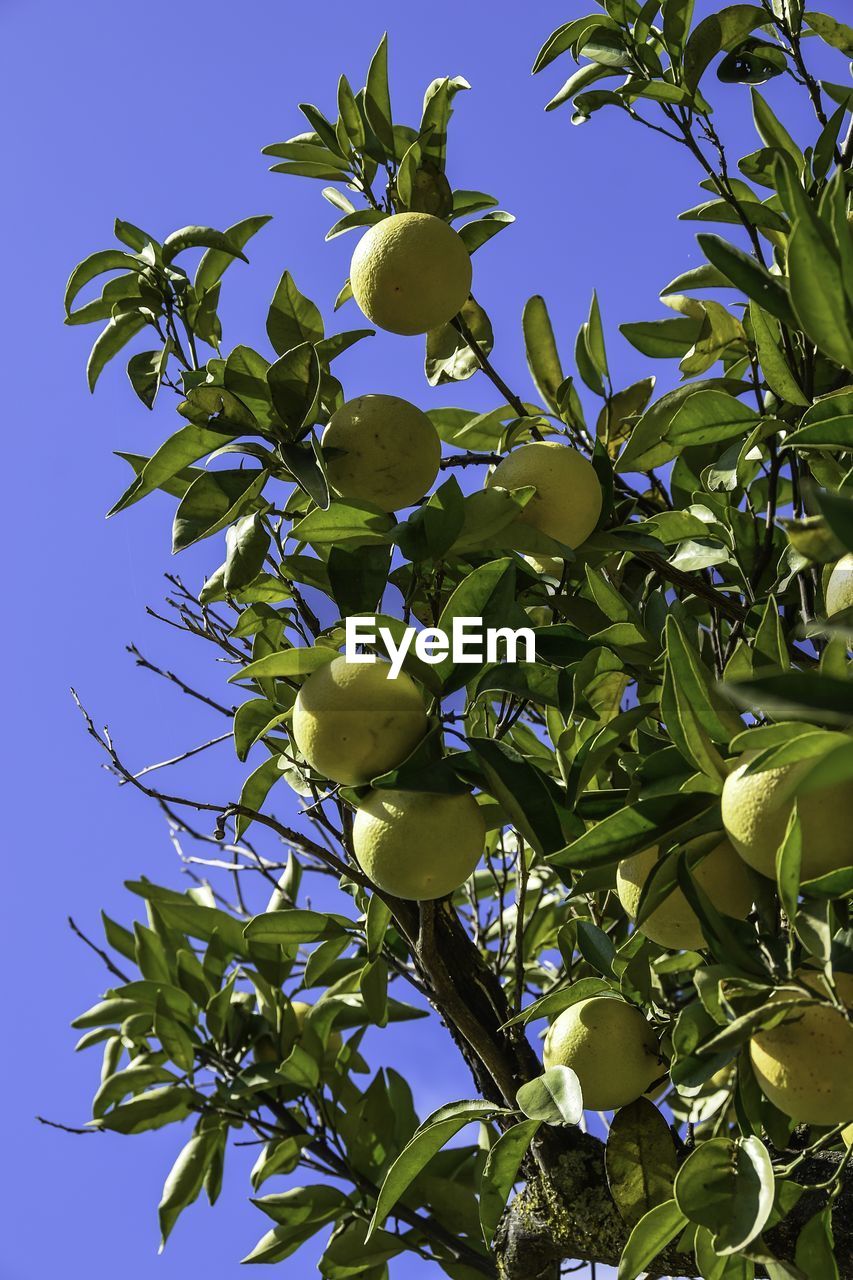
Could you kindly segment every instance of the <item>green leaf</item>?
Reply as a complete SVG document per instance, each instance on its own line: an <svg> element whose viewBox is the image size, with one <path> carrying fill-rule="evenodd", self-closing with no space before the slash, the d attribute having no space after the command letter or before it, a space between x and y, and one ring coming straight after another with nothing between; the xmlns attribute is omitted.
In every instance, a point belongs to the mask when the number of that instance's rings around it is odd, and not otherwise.
<svg viewBox="0 0 853 1280"><path fill-rule="evenodd" d="M466 576L453 592L443 609L437 627L448 635L452 634L454 618L481 618L483 629L511 623L516 580L515 562L508 558L502 558L480 566ZM434 668L447 693L461 687L473 678L478 668L470 662L454 664L452 655L448 655Z"/></svg>
<svg viewBox="0 0 853 1280"><path fill-rule="evenodd" d="M301 1138L287 1138L280 1141L266 1143L251 1172L250 1179L253 1190L257 1191L267 1179L277 1173L288 1174L294 1171L298 1164L301 1148L311 1139L307 1133Z"/></svg>
<svg viewBox="0 0 853 1280"><path fill-rule="evenodd" d="M804 162L802 152L775 115L769 105L757 90L753 88L751 94L755 126L758 133L764 143L782 154L787 154L793 159L797 168L801 170Z"/></svg>
<svg viewBox="0 0 853 1280"><path fill-rule="evenodd" d="M586 31L595 26L606 25L615 26L611 19L598 15L592 15L567 21L553 32L540 50L533 65L532 74L536 74L552 63L557 58L574 47Z"/></svg>
<svg viewBox="0 0 853 1280"><path fill-rule="evenodd" d="M332 226L325 236L327 242L346 232L374 225L384 220L388 215L383 211L370 208L347 213Z"/></svg>
<svg viewBox="0 0 853 1280"><path fill-rule="evenodd" d="M185 473L188 478L198 479L204 472L189 472L188 466L236 437L195 425L189 425L182 428L167 440L150 459L143 459L143 465L132 483L107 514L111 516L127 508L157 489L164 488L168 492L175 492L174 488L166 489L179 477ZM190 485L184 484L176 496L184 496ZM130 458L135 455L119 455Z"/></svg>
<svg viewBox="0 0 853 1280"><path fill-rule="evenodd" d="M280 280L271 303L266 322L266 330L271 343L278 356L304 343L316 343L324 338L324 324L318 308L298 290L289 271L285 271Z"/></svg>
<svg viewBox="0 0 853 1280"><path fill-rule="evenodd" d="M354 550L332 545L327 564L332 593L342 617L375 611L379 608L388 578L391 560L391 548L387 546L361 547Z"/></svg>
<svg viewBox="0 0 853 1280"><path fill-rule="evenodd" d="M801 418L799 428L788 437L788 443L802 449L850 449L853 445L851 430L853 426L853 394L845 390L825 396L816 401Z"/></svg>
<svg viewBox="0 0 853 1280"><path fill-rule="evenodd" d="M128 1135L160 1128L185 1118L189 1113L191 1103L197 1098L193 1090L175 1085L167 1085L141 1094L129 1102L119 1106L97 1121L97 1127Z"/></svg>
<svg viewBox="0 0 853 1280"><path fill-rule="evenodd" d="M556 1126L577 1125L583 1116L583 1100L579 1079L574 1071L562 1064L548 1069L540 1076L522 1086L516 1094L516 1102L521 1111L532 1120Z"/></svg>
<svg viewBox="0 0 853 1280"><path fill-rule="evenodd" d="M582 1000L609 993L614 995L612 985L600 978L587 977L579 979L570 986L549 993L533 1002L519 1014L510 1019L503 1026L509 1027L544 1017L554 1016Z"/></svg>
<svg viewBox="0 0 853 1280"><path fill-rule="evenodd" d="M267 370L267 379L273 404L277 413L297 436L302 428L312 422L320 387L321 370L316 350L310 343L304 342L286 352Z"/></svg>
<svg viewBox="0 0 853 1280"><path fill-rule="evenodd" d="M219 432L222 444L222 433L240 434L257 431L258 423L253 414L238 396L223 387L207 384L193 386L178 407L178 412L194 424ZM266 385L261 381L260 385L263 389Z"/></svg>
<svg viewBox="0 0 853 1280"><path fill-rule="evenodd" d="M757 706L778 718L796 719L846 725L853 719L853 682L813 672L797 672L760 676L747 680L725 681L720 689L737 704L749 709Z"/></svg>
<svg viewBox="0 0 853 1280"><path fill-rule="evenodd" d="M686 1226L688 1220L677 1206L676 1201L672 1199L658 1205L643 1216L633 1229L623 1249L618 1268L617 1280L635 1280L644 1272L660 1253Z"/></svg>
<svg viewBox="0 0 853 1280"><path fill-rule="evenodd" d="M452 112L452 101L459 90L467 90L471 87L463 77L442 77L433 81L426 90L418 135L422 140L423 159L433 165L442 173L445 169L448 127Z"/></svg>
<svg viewBox="0 0 853 1280"><path fill-rule="evenodd" d="M173 525L172 549L175 553L223 529L258 500L270 473L264 469L249 468L244 470L206 471L191 484L176 510Z"/></svg>
<svg viewBox="0 0 853 1280"><path fill-rule="evenodd" d="M553 854L549 859L554 865L577 870L608 865L654 844L682 829L692 830L693 824L700 825L711 806L712 797L706 794L689 793L657 796L641 800L602 819L569 845Z"/></svg>
<svg viewBox="0 0 853 1280"><path fill-rule="evenodd" d="M276 1226L263 1236L248 1255L241 1259L241 1264L271 1264L279 1262L289 1257L311 1238L320 1228L320 1223L309 1222L299 1226Z"/></svg>
<svg viewBox="0 0 853 1280"><path fill-rule="evenodd" d="M261 570L270 544L270 535L257 512L241 519L226 530L226 558L224 572L224 585L227 592L232 593L251 583Z"/></svg>
<svg viewBox="0 0 853 1280"><path fill-rule="evenodd" d="M180 253L188 249L196 248L212 249L248 262L248 260L240 247L229 240L226 234L209 227L187 226L176 231L167 236L163 243L163 260L167 265Z"/></svg>
<svg viewBox="0 0 853 1280"><path fill-rule="evenodd" d="M298 542L306 542L319 547L347 542L360 546L389 543L394 521L387 513L369 503L337 500L327 510L315 509L293 527L291 536Z"/></svg>
<svg viewBox="0 0 853 1280"><path fill-rule="evenodd" d="M681 358L694 344L701 334L702 320L691 316L664 320L621 324L619 328L624 337L641 353L651 358Z"/></svg>
<svg viewBox="0 0 853 1280"><path fill-rule="evenodd" d="M90 255L74 268L68 280L64 297L64 304L67 316L72 316L72 304L79 293L91 280L104 273L117 270L124 271L137 271L141 269L141 263L131 255L120 250L110 249L96 252Z"/></svg>
<svg viewBox="0 0 853 1280"><path fill-rule="evenodd" d="M804 22L828 44L839 50L848 58L853 58L853 28L828 15L813 11L808 11L803 14Z"/></svg>
<svg viewBox="0 0 853 1280"><path fill-rule="evenodd" d="M244 937L251 942L273 943L287 948L295 948L303 943L325 940L338 937L355 927L346 917L314 911L293 908L277 910L253 917L244 929Z"/></svg>
<svg viewBox="0 0 853 1280"><path fill-rule="evenodd" d="M522 316L522 325L528 366L535 385L547 405L555 412L559 411L557 392L565 380L550 319L544 299L539 295L534 295L525 304Z"/></svg>
<svg viewBox="0 0 853 1280"><path fill-rule="evenodd" d="M615 1113L608 1132L605 1154L605 1165L609 1189L621 1216L629 1228L633 1228L648 1211L670 1199L677 1167L675 1147L669 1126L658 1108L646 1098L642 1097Z"/></svg>
<svg viewBox="0 0 853 1280"><path fill-rule="evenodd" d="M273 785L282 778L278 755L272 755L251 773L244 783L240 795L240 806L251 810L259 811ZM235 834L238 839L244 834L253 820L252 815L241 813L237 815L235 826Z"/></svg>
<svg viewBox="0 0 853 1280"><path fill-rule="evenodd" d="M226 389L233 394L248 412L252 414L261 425L270 426L274 420L270 391L267 381L268 361L255 350L240 344L232 350L227 357L223 376Z"/></svg>
<svg viewBox="0 0 853 1280"><path fill-rule="evenodd" d="M326 1184L316 1184L304 1187L294 1187L282 1192L254 1199L252 1203L275 1222L283 1226L301 1226L312 1222L317 1230L322 1225L343 1216L344 1211L352 1205L345 1194L337 1188Z"/></svg>
<svg viewBox="0 0 853 1280"><path fill-rule="evenodd" d="M338 86L338 107L340 118L350 144L354 150L359 151L364 148L366 138L363 120L350 84L345 75L341 75Z"/></svg>
<svg viewBox="0 0 853 1280"><path fill-rule="evenodd" d="M93 1118L99 1119L105 1115L110 1107L114 1106L129 1094L139 1095L152 1084L162 1084L176 1081L174 1073L163 1066L155 1064L148 1065L143 1062L138 1065L131 1065L123 1070L110 1075L104 1079L93 1100L92 1109Z"/></svg>
<svg viewBox="0 0 853 1280"><path fill-rule="evenodd" d="M711 739L717 743L728 745L733 735L743 730L742 721L726 704L712 683L711 675L688 640L681 625L675 616L669 615L666 624L666 649L676 680L691 701Z"/></svg>
<svg viewBox="0 0 853 1280"><path fill-rule="evenodd" d="M689 396L678 409L666 429L665 438L671 445L681 447L716 443L726 440L745 436L759 421L756 411L721 390L700 390Z"/></svg>
<svg viewBox="0 0 853 1280"><path fill-rule="evenodd" d="M367 76L364 104L367 119L380 145L390 160L396 158L395 139L388 81L388 63L387 34L384 34L370 63Z"/></svg>
<svg viewBox="0 0 853 1280"><path fill-rule="evenodd" d="M405 557L413 562L441 559L454 544L464 525L465 515L465 504L463 494L455 477L451 475L409 519L398 525L394 532L394 539Z"/></svg>
<svg viewBox="0 0 853 1280"><path fill-rule="evenodd" d="M796 798L789 818L785 835L776 855L776 877L780 900L790 921L793 921L797 913L800 884L802 857L802 834Z"/></svg>
<svg viewBox="0 0 853 1280"><path fill-rule="evenodd" d="M494 210L486 213L483 217L460 228L459 235L471 255L501 231L515 222L515 216L503 210Z"/></svg>
<svg viewBox="0 0 853 1280"><path fill-rule="evenodd" d="M214 1130L195 1134L181 1150L172 1167L164 1185L158 1210L161 1238L161 1253L181 1212L198 1198L219 1140L219 1133Z"/></svg>
<svg viewBox="0 0 853 1280"><path fill-rule="evenodd" d="M755 339L759 360L764 377L771 390L781 399L795 405L807 406L809 402L802 391L793 372L789 366L780 344L778 325L752 300L749 305L749 315Z"/></svg>
<svg viewBox="0 0 853 1280"><path fill-rule="evenodd" d="M692 1221L711 1230L715 1252L725 1255L737 1254L761 1233L773 1207L774 1193L774 1175L769 1153L757 1136L736 1139L713 1138L703 1142L692 1152L679 1170L675 1180L675 1197L681 1211Z"/></svg>
<svg viewBox="0 0 853 1280"><path fill-rule="evenodd" d="M715 13L701 21L690 35L685 48L684 59L684 79L686 87L691 91L696 90L704 72L718 53L735 48L755 29L769 23L768 13L760 7L748 5L734 5Z"/></svg>
<svg viewBox="0 0 853 1280"><path fill-rule="evenodd" d="M93 392L101 373L107 364L127 343L133 337L145 327L146 319L137 311L127 311L111 319L96 340L89 355L86 372L89 389Z"/></svg>
<svg viewBox="0 0 853 1280"><path fill-rule="evenodd" d="M853 329L838 254L828 241L826 230L816 218L803 216L797 219L788 244L788 266L791 300L802 327L822 352L846 368L853 369Z"/></svg>
<svg viewBox="0 0 853 1280"><path fill-rule="evenodd" d="M795 1263L809 1280L838 1280L839 1272L834 1246L834 1239L832 1227L832 1207L826 1207L811 1217L801 1230L797 1240L795 1252Z"/></svg>
<svg viewBox="0 0 853 1280"><path fill-rule="evenodd" d="M238 707L234 714L233 733L236 753L239 760L245 760L251 748L265 733L273 728L285 718L286 713L265 698L249 699Z"/></svg>
<svg viewBox="0 0 853 1280"><path fill-rule="evenodd" d="M738 288L765 310L790 327L797 329L797 321L788 291L783 282L764 268L748 254L714 234L702 233L697 236L697 241L711 264L719 270Z"/></svg>
<svg viewBox="0 0 853 1280"><path fill-rule="evenodd" d="M200 260L194 279L194 288L199 296L213 288L219 281L236 256L232 251L210 246ZM243 219L227 229L224 234L229 246L241 251L252 237L271 220L271 215L262 215Z"/></svg>
<svg viewBox="0 0 853 1280"><path fill-rule="evenodd" d="M472 377L480 368L478 359L461 334L450 322L428 332L426 336L425 371L429 385L443 385L449 382L461 381ZM463 304L460 314L483 352L487 355L491 352L494 340L491 323L487 314L472 297Z"/></svg>
<svg viewBox="0 0 853 1280"><path fill-rule="evenodd" d="M266 655L248 664L229 678L229 683L250 679L262 679L297 678L306 676L330 662L339 655L334 649L324 646L310 647L294 647Z"/></svg>
<svg viewBox="0 0 853 1280"><path fill-rule="evenodd" d="M501 741L471 736L468 742L485 776L484 786L494 797L517 829L541 856L559 848L563 841L562 827L557 807L558 789L545 774L513 748Z"/></svg>
<svg viewBox="0 0 853 1280"><path fill-rule="evenodd" d="M379 1193L367 1236L367 1241L382 1224L417 1176L429 1163L435 1154L463 1128L471 1122L485 1120L496 1114L512 1114L506 1109L479 1100L453 1103L442 1107L430 1115L420 1126L387 1172Z"/></svg>
<svg viewBox="0 0 853 1280"><path fill-rule="evenodd" d="M156 350L135 354L128 363L127 372L133 389L146 407L152 409L158 393L171 350L171 343L167 342L165 346Z"/></svg>
<svg viewBox="0 0 853 1280"><path fill-rule="evenodd" d="M485 1164L480 1185L479 1208L480 1221L485 1245L489 1247L514 1185L518 1179L519 1170L532 1140L542 1123L537 1119L529 1119L514 1125L503 1133L490 1149Z"/></svg>
<svg viewBox="0 0 853 1280"><path fill-rule="evenodd" d="M669 50L677 53L683 49L690 29L694 6L693 0L664 0L662 7L664 40Z"/></svg>
<svg viewBox="0 0 853 1280"><path fill-rule="evenodd" d="M356 1267L359 1280L386 1280L386 1262L407 1250L405 1240L397 1234L379 1230L368 1234L367 1224L363 1220L353 1219L341 1225L333 1232L325 1253L317 1265L324 1280L350 1280ZM466 1274L463 1280L472 1280Z"/></svg>
<svg viewBox="0 0 853 1280"><path fill-rule="evenodd" d="M310 433L310 443L282 443L278 445L278 451L291 476L299 486L321 510L326 511L331 505L331 496L326 469L321 449L315 435Z"/></svg>

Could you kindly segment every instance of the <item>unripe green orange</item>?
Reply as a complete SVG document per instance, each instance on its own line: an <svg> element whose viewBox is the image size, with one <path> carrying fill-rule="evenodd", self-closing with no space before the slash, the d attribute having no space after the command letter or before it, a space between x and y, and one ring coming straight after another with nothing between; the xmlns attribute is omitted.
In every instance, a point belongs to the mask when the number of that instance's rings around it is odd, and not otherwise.
<svg viewBox="0 0 853 1280"><path fill-rule="evenodd" d="M534 486L536 491L520 514L521 520L571 548L578 548L595 529L602 507L602 490L594 468L577 450L559 443L542 441L525 444L508 454L496 467L486 481L487 487L501 487L508 490Z"/></svg>
<svg viewBox="0 0 853 1280"><path fill-rule="evenodd" d="M774 1105L798 1123L833 1125L853 1119L853 1023L839 1010L827 1004L804 1005L802 1009L792 1010L783 1023L755 1035L750 1042L750 1055L755 1076L764 1093ZM837 994L848 1009L853 1008L853 974L835 973ZM815 972L801 971L797 976L822 995L827 995ZM772 998L780 1000L796 999L796 993L780 991Z"/></svg>
<svg viewBox="0 0 853 1280"><path fill-rule="evenodd" d="M302 1035L305 1025L306 1018L312 1007L309 1003L299 1000L291 1000L291 1007L296 1019L299 1039ZM326 1058L333 1061L342 1047L342 1037L338 1031L332 1030L329 1035L326 1048Z"/></svg>
<svg viewBox="0 0 853 1280"><path fill-rule="evenodd" d="M827 584L825 594L826 615L830 617L843 611L853 606L853 553L849 553L838 561L831 571Z"/></svg>
<svg viewBox="0 0 853 1280"><path fill-rule="evenodd" d="M745 917L752 904L752 891L744 864L727 840L723 840L697 864L692 876L716 909L737 919ZM699 920L681 889L675 886L670 893L639 926L642 933L661 946L674 950L703 948L706 944ZM643 888L658 860L658 847L652 847L620 861L617 870L617 893L622 906L632 919L636 917Z"/></svg>
<svg viewBox="0 0 853 1280"><path fill-rule="evenodd" d="M441 457L441 442L428 416L408 401L391 395L371 394L348 401L333 414L323 433L322 442L325 449L342 451L338 456L330 456L325 463L331 486L339 496L369 502L389 512L413 505L428 491L437 476Z"/></svg>
<svg viewBox="0 0 853 1280"><path fill-rule="evenodd" d="M425 734L428 724L424 702L418 687L404 671L395 678L389 678L390 665L384 662L362 663L347 662L345 656L339 656L312 673L301 687L294 704L292 731L296 745L311 767L323 776L345 785L360 785L400 764Z"/></svg>
<svg viewBox="0 0 853 1280"><path fill-rule="evenodd" d="M353 846L361 868L379 888L394 896L411 900L430 900L450 894L462 885L474 871L484 849L486 826L480 807L470 793L451 795L395 790L373 790L358 809L353 826Z"/></svg>
<svg viewBox="0 0 853 1280"><path fill-rule="evenodd" d="M405 335L421 334L447 323L458 313L468 298L472 279L471 259L464 242L447 222L427 213L405 212L384 219L369 229L356 247L351 263L350 280L354 298L366 317L382 329Z"/></svg>
<svg viewBox="0 0 853 1280"><path fill-rule="evenodd" d="M664 1070L660 1062L657 1039L653 1029L637 1008L622 1000L605 996L595 996L578 1002L562 1012L550 1027L545 1040L543 1058L546 1069L561 1064L575 1071L580 1081L585 1109L608 1110L626 1106L641 1096Z"/></svg>
<svg viewBox="0 0 853 1280"><path fill-rule="evenodd" d="M774 878L776 854L785 834L798 782L814 764L814 760L804 760L745 776L745 771L755 753L748 753L741 764L725 779L721 800L723 825L735 849L746 862L767 877ZM802 834L802 879L810 879L847 865L851 862L850 832L853 827L853 780L802 793L796 796Z"/></svg>
<svg viewBox="0 0 853 1280"><path fill-rule="evenodd" d="M284 1058L272 1035L264 1034L256 1042L254 1048L254 1060L260 1064L280 1064ZM291 1006L297 1024L296 1043L302 1036L306 1018L312 1006L305 1001L293 1000ZM341 1033L333 1030L329 1035L326 1052L327 1060L334 1061L342 1045Z"/></svg>

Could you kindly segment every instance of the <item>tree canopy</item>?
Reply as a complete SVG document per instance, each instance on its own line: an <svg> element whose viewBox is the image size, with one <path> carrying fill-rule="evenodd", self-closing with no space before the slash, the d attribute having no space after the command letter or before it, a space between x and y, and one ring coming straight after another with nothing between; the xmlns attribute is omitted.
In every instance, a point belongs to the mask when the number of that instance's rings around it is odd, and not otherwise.
<svg viewBox="0 0 853 1280"><path fill-rule="evenodd" d="M572 346L554 331L544 297L531 296L519 319L532 384L510 388L492 359L493 325L477 299L478 279L512 243L488 244L514 220L448 163L448 132L464 79L434 79L417 122L394 118L384 37L357 92L342 75L331 109L302 104L307 131L264 148L275 173L317 180L335 217L325 239L355 232L361 256L333 305L407 333L473 279L425 338L425 381L439 387L477 378L481 407L416 410L351 403L335 371L336 358L374 332L333 323L285 271L271 294L264 351L225 342L218 312L224 277L269 219L251 216L224 230L188 224L162 238L119 219L115 246L92 253L72 271L64 301L69 325L100 324L86 369L90 388L132 341L128 380L145 409L177 411L163 441L123 455L133 474L112 515L161 490L175 499L173 551L209 540L210 570L202 584L172 577L170 622L211 645L230 683L216 700L160 671L207 706L246 767L240 797L188 796L130 769L107 732L80 708L114 775L159 804L176 830L204 845L204 877L182 891L140 877L126 924L103 916L109 986L74 1025L103 1058L91 1124L124 1135L174 1125L178 1150L158 1207L163 1243L193 1201L216 1201L231 1140L257 1142L250 1192L269 1226L255 1244L234 1242L247 1263L277 1263L312 1241L322 1276L385 1280L400 1255L415 1253L455 1280L555 1278L566 1259L618 1264L620 1280L665 1274L717 1280L853 1278L853 1095L853 842L853 686L849 662L853 618L853 88L841 81L853 29L794 0L731 5L694 22L692 0L608 0L550 34L532 68L574 65L546 110L570 111L577 125L610 108L695 158L703 200L679 216L697 224L702 260L660 289L670 318L622 322L621 335L669 380L661 396L651 375L624 387L596 295ZM376 657L409 626L447 632L458 618L533 632L536 659L498 652L471 664L408 649L393 693L351 694L337 678L348 618L377 619ZM426 1017L453 1040L472 1077L471 1095L418 1117L406 1079L362 1053L365 1031ZM734 164L712 113L718 83L738 85L757 146ZM801 150L759 85L789 75L814 109L814 135ZM813 74L810 45L838 53L838 82ZM411 259L392 258L400 226L427 238ZM388 860L418 862L389 888Z"/></svg>

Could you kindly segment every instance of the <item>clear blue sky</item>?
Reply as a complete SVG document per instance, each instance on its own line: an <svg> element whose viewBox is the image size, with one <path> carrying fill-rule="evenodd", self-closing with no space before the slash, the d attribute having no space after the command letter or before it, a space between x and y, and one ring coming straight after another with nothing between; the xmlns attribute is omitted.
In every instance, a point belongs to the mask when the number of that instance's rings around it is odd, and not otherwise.
<svg viewBox="0 0 853 1280"><path fill-rule="evenodd" d="M63 328L61 298L68 271L86 253L109 244L116 214L162 234L191 221L222 227L249 214L272 213L276 219L250 246L251 265L231 268L224 295L225 342L264 345L263 322L271 291L285 266L329 317L355 241L322 242L333 216L316 183L269 175L259 148L303 129L296 103L307 99L330 111L341 70L358 86L383 28L390 30L393 98L400 118L416 122L424 86L436 75L463 74L474 90L460 97L451 137L450 168L454 185L491 191L520 221L477 255L475 289L496 325L496 362L514 386L531 395L519 338L521 304L535 291L547 294L568 361L574 334L598 286L615 370L624 386L650 369L616 333L616 322L665 317L656 293L675 273L699 262L691 228L674 216L701 198L692 161L671 145L608 114L577 130L566 111L545 117L542 106L560 82L562 66L533 81L528 70L540 42L557 23L582 12L572 0L542 0L534 6L436 0L428 7L372 1L307 5L150 0L143 8L94 0L75 6L52 0L4 0L0 7L5 186L3 251L6 472L6 764L5 858L4 1139L7 1185L0 1280L39 1280L48 1275L136 1280L206 1274L227 1280L264 1229L264 1220L247 1202L246 1160L232 1157L218 1209L197 1206L181 1220L163 1258L157 1259L156 1202L180 1138L172 1131L131 1139L110 1136L68 1137L34 1124L36 1111L73 1125L85 1120L98 1069L97 1054L73 1057L69 1021L107 985L100 963L69 934L66 914L95 934L100 906L126 920L132 904L121 882L140 873L176 885L180 869L159 813L106 777L67 694L73 682L99 722L107 721L134 768L170 756L219 731L201 709L134 665L123 649L127 641L221 697L223 673L207 653L144 615L163 596L163 570L179 569L193 587L223 556L213 543L169 561L170 500L156 496L107 524L102 517L128 479L114 448L150 452L170 429L171 405L151 416L134 400L118 361L91 399L82 374L92 330ZM477 378L458 391L424 385L420 341L380 335L339 364L348 394L395 391L427 407L456 402L492 408L497 394ZM409 1026L400 1044L373 1037L373 1057L408 1070L422 1111L471 1091L440 1026ZM181 785L217 799L235 794L240 771L226 744L183 770ZM718 118L738 155L752 147L744 90L717 86ZM311 1246L277 1273L294 1278L312 1271ZM421 1263L395 1263L394 1280L427 1274ZM802 138L803 116L790 106L785 121ZM789 93L771 84L770 99L789 102ZM339 328L359 323L352 303Z"/></svg>

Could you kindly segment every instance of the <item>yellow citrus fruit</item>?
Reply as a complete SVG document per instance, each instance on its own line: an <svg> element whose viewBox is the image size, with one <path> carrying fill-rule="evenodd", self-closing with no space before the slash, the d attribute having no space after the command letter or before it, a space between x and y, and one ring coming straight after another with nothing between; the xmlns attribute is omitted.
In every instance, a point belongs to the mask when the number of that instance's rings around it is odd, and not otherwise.
<svg viewBox="0 0 853 1280"><path fill-rule="evenodd" d="M386 218L369 229L356 247L351 263L350 280L354 298L366 317L382 329L405 335L421 334L445 324L456 315L468 298L472 279L471 259L464 242L448 223L430 214L406 212Z"/></svg>
<svg viewBox="0 0 853 1280"><path fill-rule="evenodd" d="M828 617L841 612L853 606L853 553L849 553L840 559L833 568L827 582L825 597L826 613Z"/></svg>
<svg viewBox="0 0 853 1280"><path fill-rule="evenodd" d="M721 799L723 824L734 847L746 862L765 876L774 878L776 854L785 834L797 784L815 761L805 760L745 776L745 770L755 753L747 753L742 762L725 780ZM808 880L851 863L850 831L853 826L853 781L845 781L830 786L802 793L796 797L802 832L802 877Z"/></svg>
<svg viewBox="0 0 853 1280"><path fill-rule="evenodd" d="M550 1027L545 1040L543 1059L546 1069L561 1064L575 1071L581 1084L585 1109L608 1110L627 1105L641 1096L664 1070L659 1058L657 1038L652 1027L635 1007L621 1000L605 996L595 996L578 1002L562 1012Z"/></svg>
<svg viewBox="0 0 853 1280"><path fill-rule="evenodd" d="M849 1124L841 1133L841 1139L847 1147L853 1146L853 1124Z"/></svg>
<svg viewBox="0 0 853 1280"><path fill-rule="evenodd" d="M697 864L692 876L715 907L724 914L737 918L744 918L752 904L752 892L744 864L727 840L723 840ZM676 887L644 921L640 927L641 932L659 945L674 950L703 948L706 944L699 920L680 888ZM621 860L617 869L617 893L622 906L632 919L636 918L642 890L658 859L658 847L653 847Z"/></svg>
<svg viewBox="0 0 853 1280"><path fill-rule="evenodd" d="M536 491L521 514L520 519L553 538L573 548L580 546L595 528L602 508L602 490L593 465L574 448L554 442L533 442L521 446L503 458L485 482L488 488L497 486L511 490L535 485Z"/></svg>
<svg viewBox="0 0 853 1280"><path fill-rule="evenodd" d="M561 579L565 562L562 557L544 555L525 555L524 558L534 571L539 574L545 574L558 580Z"/></svg>
<svg viewBox="0 0 853 1280"><path fill-rule="evenodd" d="M441 456L441 443L435 428L426 414L408 401L390 395L370 394L348 401L333 414L323 433L322 442L325 449L341 450L341 454L327 458L327 472L331 486L339 496L370 502L388 512L413 505L430 489L438 473Z"/></svg>
<svg viewBox="0 0 853 1280"><path fill-rule="evenodd" d="M473 872L483 852L486 829L480 806L470 793L451 795L395 790L373 790L357 811L353 826L353 846L362 869L379 888L397 897L413 900L430 900L450 894L464 883Z"/></svg>
<svg viewBox="0 0 853 1280"><path fill-rule="evenodd" d="M425 734L428 726L424 701L416 684L405 672L390 679L388 662L356 663L339 656L312 673L301 687L294 705L292 731L297 746L311 767L325 777L346 785L360 785L401 763Z"/></svg>
<svg viewBox="0 0 853 1280"><path fill-rule="evenodd" d="M782 1024L754 1035L750 1044L752 1066L762 1090L772 1103L798 1123L832 1125L853 1119L853 1025L841 1011L827 1004L813 1005L804 1004L802 1010L793 1010ZM853 975L837 972L835 979L838 995L848 1009L853 1008ZM801 971L797 976L822 995L826 994L816 974ZM788 1000L797 996L781 990L773 999Z"/></svg>

